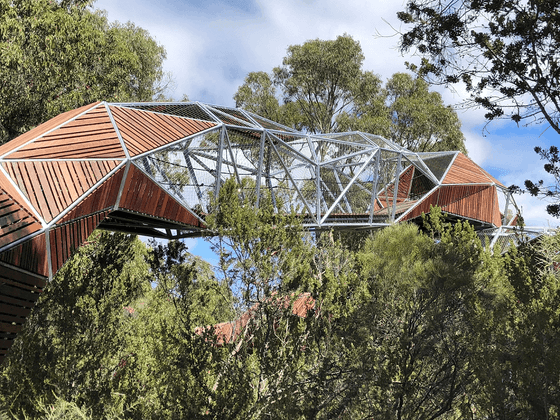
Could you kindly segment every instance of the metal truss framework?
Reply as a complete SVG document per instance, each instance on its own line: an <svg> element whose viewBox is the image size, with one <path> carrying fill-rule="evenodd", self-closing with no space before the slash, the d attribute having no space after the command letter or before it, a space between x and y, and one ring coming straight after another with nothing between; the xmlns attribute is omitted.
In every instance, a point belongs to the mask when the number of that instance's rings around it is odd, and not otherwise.
<svg viewBox="0 0 560 420"><path fill-rule="evenodd" d="M306 229L369 229L418 218L431 210L429 205L438 205L452 218L468 220L495 242L517 219L518 209L509 191L498 181L460 152L415 153L379 136L359 132L312 135L299 132L243 110L198 103L110 103L100 102L65 113L0 147L0 362L10 346L31 308L48 281L96 227L168 239L204 235L205 217L223 182L232 176L240 185L240 193L258 206L264 197L272 201L275 211L284 212L293 208L300 212Z"/></svg>

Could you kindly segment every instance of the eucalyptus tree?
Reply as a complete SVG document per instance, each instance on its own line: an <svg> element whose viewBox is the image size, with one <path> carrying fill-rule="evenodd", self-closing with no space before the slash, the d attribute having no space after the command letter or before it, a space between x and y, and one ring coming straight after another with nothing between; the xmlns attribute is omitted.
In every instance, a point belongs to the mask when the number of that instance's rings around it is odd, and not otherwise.
<svg viewBox="0 0 560 420"><path fill-rule="evenodd" d="M397 73L384 85L380 78L372 72L363 69L364 54L358 41L346 34L334 40L311 40L299 45L289 46L282 65L273 69L271 74L264 72L253 72L249 74L234 96L237 106L297 129L313 133L324 133L359 130L384 136L412 150L424 151L447 150L465 150L464 141L458 117L453 109L444 105L441 96L436 92L430 92L427 83L422 80L403 73Z"/></svg>
<svg viewBox="0 0 560 420"><path fill-rule="evenodd" d="M103 11L93 10L90 1L0 0L0 78L3 82L0 86L0 142L5 142L58 114L99 100L128 101L149 100L161 93L169 79L162 69L162 63L166 56L165 49L152 38L147 31L130 23L109 23Z"/></svg>

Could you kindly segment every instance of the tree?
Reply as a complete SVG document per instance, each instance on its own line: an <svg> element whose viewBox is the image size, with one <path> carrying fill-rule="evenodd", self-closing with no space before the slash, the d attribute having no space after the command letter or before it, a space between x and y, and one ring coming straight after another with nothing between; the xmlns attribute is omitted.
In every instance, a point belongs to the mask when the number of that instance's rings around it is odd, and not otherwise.
<svg viewBox="0 0 560 420"><path fill-rule="evenodd" d="M366 291L359 299L361 303L347 321L350 326L343 333L345 346L356 349L349 352L347 358L353 360L346 393L341 395L339 412L349 418L437 419L464 410L469 404L469 396L476 381L476 368L483 328L492 317L492 313L508 293L507 282L496 261L500 256L493 257L483 248L471 226L460 223L454 226L445 226L433 208L429 228L431 236L420 232L416 226L404 224L384 229L368 240L358 256L361 280L366 284Z"/></svg>
<svg viewBox="0 0 560 420"><path fill-rule="evenodd" d="M361 68L364 57L359 43L346 34L332 41L312 40L300 45L289 46L282 66L273 69L272 76L264 72L249 73L234 97L236 105L270 119L298 129L314 133L360 130L384 136L410 149L421 151L452 150L464 150L464 138L460 130L460 122L455 112L449 107L444 106L440 94L428 91L428 85L421 79L399 73L394 75L384 87L378 76Z"/></svg>
<svg viewBox="0 0 560 420"><path fill-rule="evenodd" d="M487 120L506 117L517 123L544 123L560 134L560 107L558 87L560 79L560 67L557 54L560 44L560 5L555 0L531 0L524 2L514 0L476 1L449 0L444 2L433 0L409 0L405 11L398 13L399 20L411 26L401 37L401 51L408 51L413 49L423 57L420 66L410 65L420 76L425 77L432 83L449 84L462 83L470 94L469 105L485 107ZM559 199L558 191L554 187L548 191L541 183L527 181L526 186L533 195L542 194ZM541 156L550 161L544 169L551 173L558 170L558 161L550 158L555 156L555 148L548 152L537 149ZM550 214L559 216L558 205L547 208Z"/></svg>
<svg viewBox="0 0 560 420"><path fill-rule="evenodd" d="M465 152L464 137L461 131L461 124L455 111L449 106L444 105L440 94L436 92L430 92L428 83L421 78L412 76L406 73L396 73L388 80L380 98L373 96L360 95L354 102L354 108L351 113L341 115L339 119L340 129L344 131L357 130L378 134L390 139L408 149L421 152L451 150L459 150ZM361 101L365 96L366 102Z"/></svg>
<svg viewBox="0 0 560 420"><path fill-rule="evenodd" d="M130 380L130 375L134 372L137 351L129 346L131 332L129 318L132 313L130 305L149 290L148 266L145 261L146 247L134 236L94 232L86 245L82 246L75 256L67 262L48 286L35 307L1 367L0 376L0 406L20 415L24 413L35 416L34 402L30 395L47 403L56 401L56 393L66 401L87 406L98 419L109 414L119 406L121 411L138 397L141 381Z"/></svg>
<svg viewBox="0 0 560 420"><path fill-rule="evenodd" d="M3 82L0 88L0 143L7 141L62 112L88 104L98 100L133 101L149 100L161 93L168 76L162 71L162 63L166 53L163 47L157 44L146 31L129 22L125 24L109 23L102 11L94 11L89 7L90 1L52 1L0 0L0 78Z"/></svg>

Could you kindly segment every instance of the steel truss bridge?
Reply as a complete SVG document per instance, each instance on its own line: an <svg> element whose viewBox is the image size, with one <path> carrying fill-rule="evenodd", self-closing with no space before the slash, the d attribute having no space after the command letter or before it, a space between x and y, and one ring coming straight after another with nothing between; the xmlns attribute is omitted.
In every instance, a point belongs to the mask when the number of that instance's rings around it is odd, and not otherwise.
<svg viewBox="0 0 560 420"><path fill-rule="evenodd" d="M453 219L468 220L493 243L509 243L519 210L507 188L460 152L415 153L377 135L358 132L312 135L299 132L244 110L199 103L116 103L98 102L60 115L0 147L0 362L6 353L29 312L48 281L95 228L99 228L169 239L199 236L206 234L205 217L225 180L233 178L239 183L241 196L258 206L265 196L272 201L275 212L286 212L294 208L301 213L304 227L311 230L380 228L398 222L416 220L433 205L438 205Z"/></svg>

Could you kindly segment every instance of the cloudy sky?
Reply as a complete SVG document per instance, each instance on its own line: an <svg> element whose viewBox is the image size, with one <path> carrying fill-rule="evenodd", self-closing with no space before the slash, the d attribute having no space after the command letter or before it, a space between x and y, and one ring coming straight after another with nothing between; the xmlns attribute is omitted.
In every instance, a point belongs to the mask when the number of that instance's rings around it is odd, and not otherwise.
<svg viewBox="0 0 560 420"><path fill-rule="evenodd" d="M161 0L157 2L145 0L97 0L93 7L106 10L110 21L131 22L147 30L167 51L165 69L173 74L175 86L170 95L179 100L185 93L193 100L234 107L233 95L250 71L268 71L280 64L289 45L300 44L311 39L334 39L339 35L347 33L360 42L365 56L364 69L373 71L386 81L395 72L406 71L405 61L416 61L414 56L401 56L397 49L398 39L397 32L404 29L396 19L396 12L404 7L405 2L397 0L282 0L259 0L239 1L217 0ZM493 123L486 128L482 110L458 111L467 141L466 145L471 158L506 185L522 185L525 179L539 180L544 177L543 164L533 150L536 145L544 147L558 143L558 135L542 126L520 127L505 122ZM544 202L527 196L516 196L516 202L523 210L527 224L533 226L559 226L560 221L547 215ZM462 100L460 93L438 88L447 104L456 105Z"/></svg>

